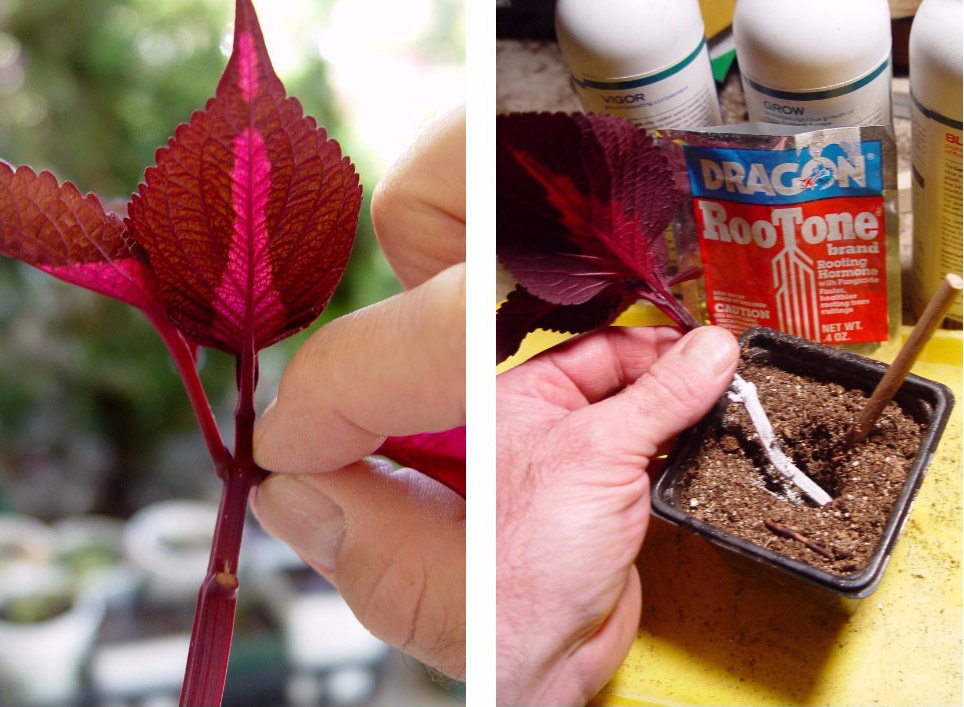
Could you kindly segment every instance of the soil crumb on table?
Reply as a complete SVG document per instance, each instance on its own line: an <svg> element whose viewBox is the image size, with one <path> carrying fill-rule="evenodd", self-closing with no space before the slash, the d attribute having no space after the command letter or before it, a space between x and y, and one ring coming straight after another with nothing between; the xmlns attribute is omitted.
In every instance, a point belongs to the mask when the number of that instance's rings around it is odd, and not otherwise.
<svg viewBox="0 0 964 707"><path fill-rule="evenodd" d="M770 466L743 405L730 402L720 423L710 429L700 452L677 482L678 506L698 518L739 537L823 570L843 575L863 570L875 549L919 447L922 435L922 427L893 401L888 406L865 441L851 450L842 451L847 432L867 398L863 391L847 389L837 383L817 382L766 364L752 363L745 354L737 372L755 386L783 450L795 464L833 497L833 501L821 509L800 498L794 487ZM787 537L789 529L797 537Z"/></svg>

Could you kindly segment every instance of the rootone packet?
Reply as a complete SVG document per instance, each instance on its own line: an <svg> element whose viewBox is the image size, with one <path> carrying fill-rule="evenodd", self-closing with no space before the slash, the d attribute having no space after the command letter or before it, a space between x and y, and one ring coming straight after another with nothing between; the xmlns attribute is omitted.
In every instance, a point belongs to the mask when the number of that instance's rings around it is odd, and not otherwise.
<svg viewBox="0 0 964 707"><path fill-rule="evenodd" d="M751 123L690 131L662 130L663 148L686 199L672 227L679 266L698 264L704 271L698 287L684 292L684 301L697 317L738 333L757 324L817 341L870 351L883 342L896 340L901 315L898 223L896 197L896 148L892 129L885 126L842 127L811 130L802 127Z"/></svg>

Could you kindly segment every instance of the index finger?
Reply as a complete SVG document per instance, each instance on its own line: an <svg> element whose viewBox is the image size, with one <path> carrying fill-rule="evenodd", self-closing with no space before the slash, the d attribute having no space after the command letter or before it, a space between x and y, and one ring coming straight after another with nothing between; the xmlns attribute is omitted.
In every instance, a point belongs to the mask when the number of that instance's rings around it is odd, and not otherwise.
<svg viewBox="0 0 964 707"><path fill-rule="evenodd" d="M533 390L547 401L567 410L573 410L602 400L635 381L649 369L681 336L676 329L668 327L607 327L569 340L500 375L499 380L500 390L523 394L528 390Z"/></svg>
<svg viewBox="0 0 964 707"><path fill-rule="evenodd" d="M465 260L465 225L466 215L465 196L466 170L465 147L465 110L463 106L440 119L419 136L408 150L383 176L373 193L371 211L374 229L381 248L400 281L407 289L416 286L450 266Z"/></svg>

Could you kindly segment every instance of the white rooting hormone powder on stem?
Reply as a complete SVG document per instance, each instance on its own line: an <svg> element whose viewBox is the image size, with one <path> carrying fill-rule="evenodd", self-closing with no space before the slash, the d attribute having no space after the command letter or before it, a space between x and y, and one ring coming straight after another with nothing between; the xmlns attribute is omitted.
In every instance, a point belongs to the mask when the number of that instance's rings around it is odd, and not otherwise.
<svg viewBox="0 0 964 707"><path fill-rule="evenodd" d="M781 450L777 441L771 424L759 400L755 385L743 379L739 375L735 375L726 394L731 401L743 404L758 435L764 450L771 464L786 477L803 493L821 508L833 499L825 491L799 469L795 465Z"/></svg>

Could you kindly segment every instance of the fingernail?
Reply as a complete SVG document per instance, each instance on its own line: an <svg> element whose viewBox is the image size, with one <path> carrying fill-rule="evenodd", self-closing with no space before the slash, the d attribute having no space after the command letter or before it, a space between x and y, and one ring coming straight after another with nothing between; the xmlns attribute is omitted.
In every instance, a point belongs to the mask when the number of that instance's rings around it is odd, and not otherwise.
<svg viewBox="0 0 964 707"><path fill-rule="evenodd" d="M733 363L739 355L739 348L735 339L729 332L719 327L711 326L702 326L687 334L681 341L680 355L689 365L710 375L717 376L725 372Z"/></svg>
<svg viewBox="0 0 964 707"><path fill-rule="evenodd" d="M259 486L252 505L257 518L267 532L289 545L300 554L326 569L333 570L344 539L346 525L344 512L334 501L317 490L310 480L291 475L272 475Z"/></svg>

